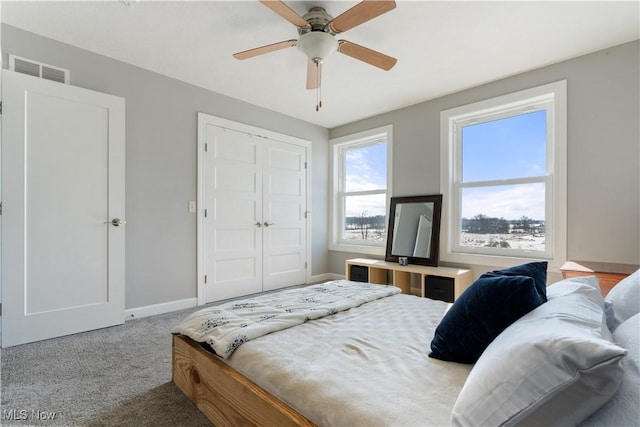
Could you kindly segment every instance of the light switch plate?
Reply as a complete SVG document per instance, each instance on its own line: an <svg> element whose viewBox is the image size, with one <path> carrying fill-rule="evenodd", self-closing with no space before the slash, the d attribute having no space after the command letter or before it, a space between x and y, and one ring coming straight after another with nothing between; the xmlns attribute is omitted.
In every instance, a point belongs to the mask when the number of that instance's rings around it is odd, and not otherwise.
<svg viewBox="0 0 640 427"><path fill-rule="evenodd" d="M196 213L197 205L196 206L196 201L189 201L188 204L188 212L191 213Z"/></svg>

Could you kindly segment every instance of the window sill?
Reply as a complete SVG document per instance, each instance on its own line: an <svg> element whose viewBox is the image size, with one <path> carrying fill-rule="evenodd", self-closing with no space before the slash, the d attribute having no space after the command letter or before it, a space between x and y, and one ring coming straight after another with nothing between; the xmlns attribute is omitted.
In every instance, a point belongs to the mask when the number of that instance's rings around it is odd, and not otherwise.
<svg viewBox="0 0 640 427"><path fill-rule="evenodd" d="M566 260L560 259L524 258L526 257L509 257L494 255L455 253L448 252L450 253L441 253L440 262L470 266L487 266L504 268L526 263L540 261L547 261L549 264L549 271L558 272L560 267L563 265Z"/></svg>
<svg viewBox="0 0 640 427"><path fill-rule="evenodd" d="M329 250L335 251L355 253L361 254L372 255L385 256L386 252L386 247L376 246L355 245L339 244L334 243L329 245Z"/></svg>

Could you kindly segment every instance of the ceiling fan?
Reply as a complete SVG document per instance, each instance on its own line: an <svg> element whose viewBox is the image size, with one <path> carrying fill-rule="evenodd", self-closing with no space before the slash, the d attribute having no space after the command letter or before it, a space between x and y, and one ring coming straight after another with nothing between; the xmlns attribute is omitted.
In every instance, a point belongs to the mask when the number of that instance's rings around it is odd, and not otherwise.
<svg viewBox="0 0 640 427"><path fill-rule="evenodd" d="M306 89L317 89L316 112L322 106L320 95L322 63L327 56L336 51L369 64L388 71L396 64L397 60L392 57L348 41L336 38L337 34L344 32L385 13L395 8L396 4L394 0L364 0L335 18L328 14L323 7L313 7L305 14L301 16L280 0L261 0L259 1L298 28L299 38L279 42L251 49L233 54L236 59L242 60L286 48L296 46L308 57Z"/></svg>

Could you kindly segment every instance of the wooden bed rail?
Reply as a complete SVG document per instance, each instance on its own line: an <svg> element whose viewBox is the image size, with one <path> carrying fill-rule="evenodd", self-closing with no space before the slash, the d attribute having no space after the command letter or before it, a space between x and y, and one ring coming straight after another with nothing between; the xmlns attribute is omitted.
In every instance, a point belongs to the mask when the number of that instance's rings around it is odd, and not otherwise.
<svg viewBox="0 0 640 427"><path fill-rule="evenodd" d="M216 427L257 426L315 426L309 420L211 354L202 348L198 344L186 337L174 335L172 349L172 380L180 389Z"/></svg>

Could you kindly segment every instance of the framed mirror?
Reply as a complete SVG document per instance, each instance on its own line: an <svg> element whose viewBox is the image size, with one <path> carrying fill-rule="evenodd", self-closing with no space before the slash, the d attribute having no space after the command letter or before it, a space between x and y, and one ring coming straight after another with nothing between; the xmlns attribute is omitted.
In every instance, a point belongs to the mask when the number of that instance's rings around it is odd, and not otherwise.
<svg viewBox="0 0 640 427"><path fill-rule="evenodd" d="M388 233L385 261L399 262L399 257L408 257L408 264L417 264L431 266L438 266L439 238L441 217L442 195L426 195L424 196L398 197L391 197Z"/></svg>

